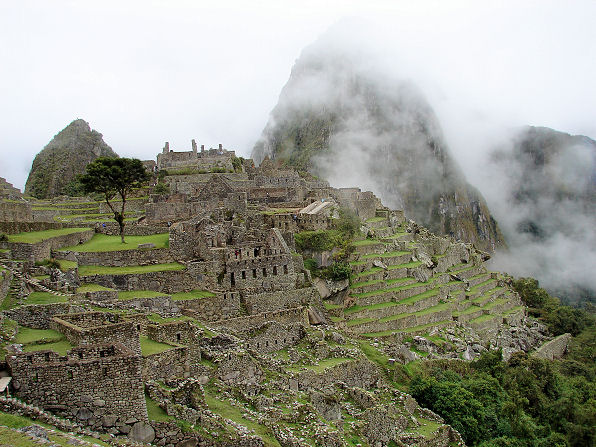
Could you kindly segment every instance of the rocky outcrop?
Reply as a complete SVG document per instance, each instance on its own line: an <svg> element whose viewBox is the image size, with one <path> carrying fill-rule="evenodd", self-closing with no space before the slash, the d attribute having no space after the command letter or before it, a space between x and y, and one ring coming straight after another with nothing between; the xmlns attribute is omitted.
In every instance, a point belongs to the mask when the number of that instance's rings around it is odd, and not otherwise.
<svg viewBox="0 0 596 447"><path fill-rule="evenodd" d="M468 183L449 152L436 116L420 91L411 83L385 78L372 70L362 54L355 55L336 48L323 39L305 50L296 63L264 130L262 136L253 149L252 157L258 164L267 156L327 179L335 186L350 186L355 183L379 196L385 205L395 209L403 209L408 217L428 227L431 231L474 243L480 248L491 251L505 243L480 193Z"/></svg>
<svg viewBox="0 0 596 447"><path fill-rule="evenodd" d="M25 186L25 194L39 198L49 198L65 194L73 195L77 194L75 180L77 175L83 173L86 165L101 156L114 157L119 157L103 140L101 133L91 129L88 123L81 119L77 119L71 123L53 138L35 158Z"/></svg>

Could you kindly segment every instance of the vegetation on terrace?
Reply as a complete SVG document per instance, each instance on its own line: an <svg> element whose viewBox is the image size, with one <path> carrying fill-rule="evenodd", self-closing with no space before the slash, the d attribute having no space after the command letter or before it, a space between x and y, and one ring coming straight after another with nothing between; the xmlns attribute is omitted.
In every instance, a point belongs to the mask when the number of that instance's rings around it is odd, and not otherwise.
<svg viewBox="0 0 596 447"><path fill-rule="evenodd" d="M169 245L169 233L158 234L146 236L127 236L126 244L122 244L119 236L100 234L95 234L87 243L63 248L63 250L82 252L107 252L112 251L137 249L139 244L151 243L155 244L155 248L167 248Z"/></svg>
<svg viewBox="0 0 596 447"><path fill-rule="evenodd" d="M79 273L81 276L102 275L114 275L135 274L139 274L155 272L178 271L186 269L186 265L174 262L170 263L149 265L129 266L114 267L96 266L79 266Z"/></svg>
<svg viewBox="0 0 596 447"><path fill-rule="evenodd" d="M63 228L61 229L56 229L40 231L17 233L19 234L8 235L8 241L11 242L30 243L30 244L42 242L43 241L54 237L77 233L80 232L89 231L89 228Z"/></svg>

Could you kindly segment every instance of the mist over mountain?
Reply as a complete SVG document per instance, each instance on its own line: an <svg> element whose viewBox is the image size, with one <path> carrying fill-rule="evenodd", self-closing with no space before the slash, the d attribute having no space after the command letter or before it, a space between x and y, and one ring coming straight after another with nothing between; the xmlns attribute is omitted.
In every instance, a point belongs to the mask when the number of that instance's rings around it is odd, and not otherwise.
<svg viewBox="0 0 596 447"><path fill-rule="evenodd" d="M368 53L325 37L305 49L297 61L252 155L257 163L267 156L283 161L299 169L306 170L327 180L335 187L358 186L365 190L372 190L390 207L404 210L408 217L428 227L431 231L475 243L478 247L491 251L504 244L503 238L480 193L466 182L465 176L453 158L445 142L440 125L431 107L414 83L391 75L378 66L374 57Z"/></svg>
<svg viewBox="0 0 596 447"><path fill-rule="evenodd" d="M83 173L87 164L101 156L114 157L119 157L103 140L101 133L91 129L88 123L80 118L73 121L55 136L34 159L25 187L25 194L41 199L50 198L64 194L72 193L69 187L77 175Z"/></svg>
<svg viewBox="0 0 596 447"><path fill-rule="evenodd" d="M582 300L594 300L596 296L596 277L593 271L596 261L596 141L584 136L575 136L544 127L526 127L519 131L509 142L493 152L487 165L488 182L496 187L484 189L488 200L509 245L509 250L498 253L493 261L493 266L519 276L532 276L540 280L541 285L563 298L573 301Z"/></svg>

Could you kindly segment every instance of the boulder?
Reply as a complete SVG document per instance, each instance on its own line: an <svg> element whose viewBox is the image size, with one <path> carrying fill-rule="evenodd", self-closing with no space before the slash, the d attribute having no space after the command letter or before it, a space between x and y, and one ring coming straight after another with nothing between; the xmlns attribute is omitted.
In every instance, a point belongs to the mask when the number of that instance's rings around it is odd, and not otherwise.
<svg viewBox="0 0 596 447"><path fill-rule="evenodd" d="M131 440L144 443L151 443L155 438L155 431L151 425L145 422L140 421L134 424L128 436Z"/></svg>

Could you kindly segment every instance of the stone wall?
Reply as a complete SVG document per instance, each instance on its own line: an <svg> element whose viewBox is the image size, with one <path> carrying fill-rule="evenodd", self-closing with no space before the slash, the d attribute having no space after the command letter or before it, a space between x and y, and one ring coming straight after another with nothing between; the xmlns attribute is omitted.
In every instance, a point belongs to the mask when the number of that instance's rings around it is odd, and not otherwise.
<svg viewBox="0 0 596 447"><path fill-rule="evenodd" d="M51 257L51 251L61 247L75 245L89 241L94 236L94 230L90 230L69 234L53 237L35 244L9 242L8 247L11 251L11 255L13 259L17 259L33 261L47 259Z"/></svg>
<svg viewBox="0 0 596 447"><path fill-rule="evenodd" d="M240 292L218 292L216 296L200 298L196 299L179 301L178 303L183 309L183 313L197 318L201 320L210 321L215 321L224 318L231 318L240 316L242 309Z"/></svg>
<svg viewBox="0 0 596 447"><path fill-rule="evenodd" d="M125 346L133 352L140 355L141 351L138 327L133 321L119 321L119 316L100 312L84 312L71 314L54 316L50 324L51 328L65 335L68 341L75 346L84 345L90 345L110 343L120 343Z"/></svg>
<svg viewBox="0 0 596 447"><path fill-rule="evenodd" d="M16 201L12 202L6 201L0 201L0 222L19 222L32 221L33 219L31 207L27 202Z"/></svg>
<svg viewBox="0 0 596 447"><path fill-rule="evenodd" d="M20 398L35 405L76 420L85 425L111 427L119 423L134 423L140 421L148 421L141 367L141 358L120 344L111 345L87 346L73 349L64 358L52 351L42 351L16 354L7 356L7 362L10 368L16 395Z"/></svg>
<svg viewBox="0 0 596 447"><path fill-rule="evenodd" d="M84 311L80 306L76 306L66 303L55 303L51 304L28 305L20 306L14 309L3 311L2 314L7 318L17 321L20 325L35 329L49 329L52 318L57 315Z"/></svg>
<svg viewBox="0 0 596 447"><path fill-rule="evenodd" d="M254 314L264 312L280 310L288 308L295 308L301 306L306 306L320 302L320 297L315 287L307 287L309 288L298 289L276 292L256 294L246 296L245 301L246 309L249 314Z"/></svg>
<svg viewBox="0 0 596 447"><path fill-rule="evenodd" d="M61 223L55 222L39 222L11 220L7 221L2 221L0 218L0 233L12 234L16 234L24 232L44 231L51 229L60 229L65 227L65 225Z"/></svg>
<svg viewBox="0 0 596 447"><path fill-rule="evenodd" d="M180 308L177 301L172 301L171 296L163 296L144 298L134 298L125 300L121 300L111 303L111 308L126 309L132 309L146 313L156 313L165 318L172 317L180 315Z"/></svg>
<svg viewBox="0 0 596 447"><path fill-rule="evenodd" d="M534 356L539 358L550 359L560 358L567 352L567 348L571 337L571 333L565 333L551 340L544 344L534 352Z"/></svg>
<svg viewBox="0 0 596 447"><path fill-rule="evenodd" d="M200 288L205 288L206 283L197 281L197 277L184 270L174 271L153 272L138 274L132 274L112 275L106 274L90 275L82 277L82 282L86 283L99 284L105 287L121 290L151 290L168 294Z"/></svg>
<svg viewBox="0 0 596 447"><path fill-rule="evenodd" d="M187 345L196 344L201 335L202 330L192 322L187 320L155 324L149 324L146 328L147 336L153 340L164 343L173 343Z"/></svg>
<svg viewBox="0 0 596 447"><path fill-rule="evenodd" d="M166 233L170 230L166 225L161 226L157 225L137 224L133 222L127 222L125 226L124 231L126 236L145 236ZM105 222L103 223L99 223L95 225L95 231L98 233L112 235L120 235L119 225L115 222Z"/></svg>
<svg viewBox="0 0 596 447"><path fill-rule="evenodd" d="M322 389L326 386L341 382L345 383L348 387L358 387L368 389L377 387L378 383L381 379L378 368L367 360L361 360L355 361L349 360L333 367L327 368L323 373L317 373L313 371L309 371L297 374L294 378L287 379L290 381L297 381L298 390L307 391L310 389Z"/></svg>
<svg viewBox="0 0 596 447"><path fill-rule="evenodd" d="M165 380L175 378L189 377L190 373L190 364L188 356L189 348L184 346L171 347L173 348L162 352L143 357L142 362L142 372L144 381L151 380Z"/></svg>
<svg viewBox="0 0 596 447"><path fill-rule="evenodd" d="M0 303L5 298L8 292L10 285L13 276L11 271L9 270L1 270L0 268Z"/></svg>
<svg viewBox="0 0 596 447"><path fill-rule="evenodd" d="M281 324L277 322L268 322L262 326L248 331L244 334L248 340L248 347L254 351L261 353L267 353L272 352L292 346L298 343L306 334L304 326L300 323Z"/></svg>
<svg viewBox="0 0 596 447"><path fill-rule="evenodd" d="M67 259L77 261L79 265L119 266L126 266L156 264L175 262L175 260L169 249L165 248L159 249L142 249L122 250L106 252L88 252L66 251L63 250L54 252L56 259Z"/></svg>
<svg viewBox="0 0 596 447"><path fill-rule="evenodd" d="M274 321L283 324L299 323L309 327L308 312L306 307L293 308L270 312L265 312L254 315L221 320L216 321L211 324L216 327L227 328L234 331L242 332L248 329L259 327L267 322Z"/></svg>

